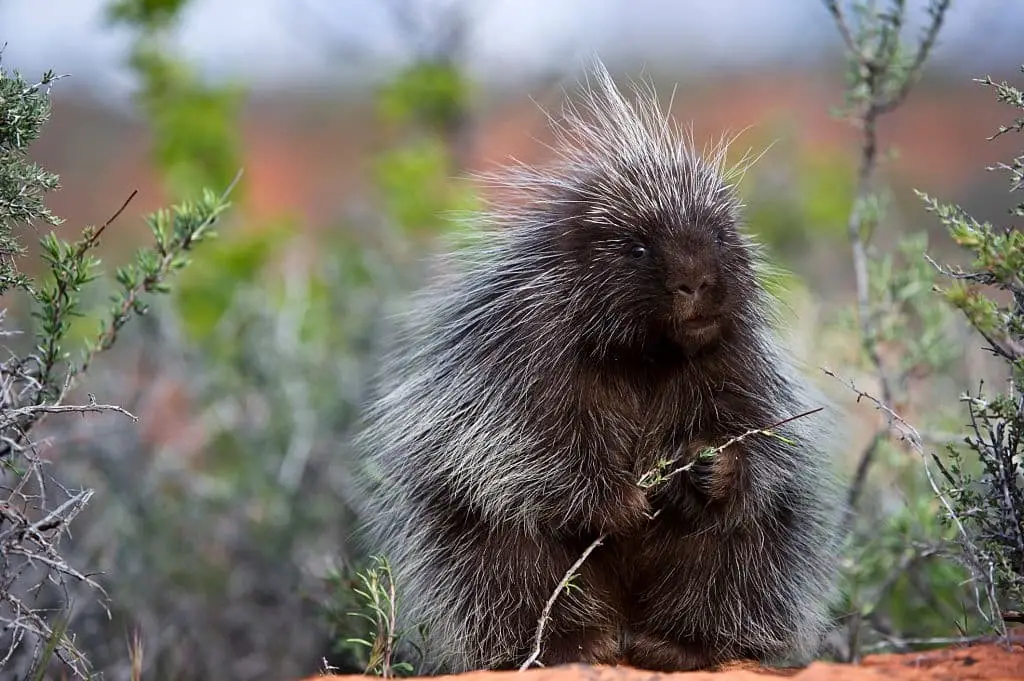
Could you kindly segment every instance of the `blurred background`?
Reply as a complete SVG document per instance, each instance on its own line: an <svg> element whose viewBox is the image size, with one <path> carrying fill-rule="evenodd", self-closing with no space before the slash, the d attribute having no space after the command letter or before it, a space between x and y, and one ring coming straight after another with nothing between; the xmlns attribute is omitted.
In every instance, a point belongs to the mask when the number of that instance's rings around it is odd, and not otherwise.
<svg viewBox="0 0 1024 681"><path fill-rule="evenodd" d="M134 189L139 193L105 235L100 251L108 272L152 238L142 215L208 188L220 194L243 168L218 240L197 250L171 296L157 302L92 373L83 388L142 417L138 425L107 415L52 424L48 451L65 483L98 490L65 545L71 560L102 574L110 618L88 590L76 595L71 625L80 646L109 679L129 678L131 632L143 640L145 679L283 679L316 672L326 663L361 672L361 652L340 640L350 635L349 568L362 560L352 541L347 443L391 306L420 281L433 239L453 227L455 215L489 197L471 176L514 158L540 164L550 157L546 110L555 113L595 55L619 78L650 78L679 121L692 121L698 141L742 131L734 151L769 149L742 181L750 226L788 273L783 294L789 310L786 337L815 378L843 405L850 437L843 443L846 472L852 471L878 417L816 368L827 365L872 387L851 320L854 285L846 228L854 191L861 133L833 111L843 105L846 69L838 33L823 2L758 0L246 0L6 0L0 4L2 64L34 81L46 68L69 76L54 85L52 116L31 156L62 180L47 202L69 233L107 219ZM913 189L962 205L977 218L1003 222L1011 201L985 168L1010 157L1014 140L985 141L1007 118L1007 110L971 78L1019 79L1024 8L1018 0L963 0L952 4L930 60L903 106L882 120L879 137L887 155L880 172L889 207L873 241L890 270L918 271L921 249L947 261L960 255ZM893 449L872 472L865 537L890 526L881 546L851 548L847 594L868 594L900 560L900 547L943 535L915 465ZM912 372L900 407L946 426L962 417L944 415L964 387L1000 373L958 321L929 308L937 327L928 371ZM964 597L959 568L945 563L883 590L888 627L924 635L952 630ZM906 39L913 41L926 17L924 1L910 2ZM106 309L104 289L88 299L96 310ZM78 332L85 338L95 321L85 318Z"/></svg>
<svg viewBox="0 0 1024 681"><path fill-rule="evenodd" d="M762 164L778 169L800 159L845 167L857 132L828 113L842 102L843 68L839 37L821 1L805 0L780 4L769 0L668 0L466 1L455 7L444 1L310 0L191 0L183 5L162 39L170 53L213 87L236 87L237 157L248 186L243 209L259 221L286 216L301 221L303 231L335 227L341 215L367 204L367 160L386 143L386 123L378 116L375 93L390 76L413 60L436 54L450 58L465 76L468 91L459 103L459 168L474 170L517 156L530 161L543 158L544 110L558 107L562 88L572 88L587 57L598 54L615 73L653 77L666 101L676 84L675 116L693 121L699 136L752 126L739 144L776 143ZM130 26L110 24L105 0L48 0L44 17L34 3L7 0L0 7L5 36L4 64L29 74L49 68L72 76L56 88L53 118L36 156L64 179L64 189L51 199L55 210L75 225L101 219L127 188L139 188L136 213L161 205L160 170L153 161L151 129L137 105L140 78L129 62L135 34ZM882 141L899 149L901 158L891 165L892 178L978 207L985 203L977 169L999 156L998 144L976 143L998 121L999 105L978 93L970 77L1014 74L1024 13L1013 0L967 0L953 4L922 83L904 107L887 121ZM911 2L909 34L920 28L925 2Z"/></svg>

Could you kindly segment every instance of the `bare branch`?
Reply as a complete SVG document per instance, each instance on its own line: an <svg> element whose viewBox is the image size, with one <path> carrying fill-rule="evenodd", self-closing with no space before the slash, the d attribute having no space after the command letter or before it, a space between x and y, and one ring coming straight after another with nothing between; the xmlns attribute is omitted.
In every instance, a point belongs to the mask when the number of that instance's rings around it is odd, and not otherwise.
<svg viewBox="0 0 1024 681"><path fill-rule="evenodd" d="M544 631L550 619L552 609L559 595L568 588L569 584L592 552L598 548L607 539L607 535L601 535L588 546L566 572L547 601L542 611L536 631L533 651L520 667L518 671L525 671L537 662L541 654Z"/></svg>
<svg viewBox="0 0 1024 681"><path fill-rule="evenodd" d="M48 405L44 404L27 406L14 409L5 410L3 418L0 422L0 428L6 429L17 423L19 418L36 414L71 413L83 413L113 411L127 416L134 421L138 422L138 417L132 414L120 406L96 403L94 395L90 395L90 403L83 405L64 405L56 404Z"/></svg>
<svg viewBox="0 0 1024 681"><path fill-rule="evenodd" d="M906 650L914 647L935 646L945 646L986 642L994 642L1004 639L1004 635L986 635L970 636L903 639L893 636L888 641L870 645L863 647L864 652L874 652L892 649L899 649Z"/></svg>
<svg viewBox="0 0 1024 681"><path fill-rule="evenodd" d="M859 64L866 65L868 60L855 40L844 11L837 0L824 0L824 4L831 14L848 52L856 58Z"/></svg>
<svg viewBox="0 0 1024 681"><path fill-rule="evenodd" d="M96 244L104 231L119 217L138 193L138 189L131 191L131 193L119 208L115 212L112 216L105 221L101 226L90 235L87 243L89 248Z"/></svg>
<svg viewBox="0 0 1024 681"><path fill-rule="evenodd" d="M878 450L885 439L889 428L883 427L876 431L859 459L854 478L848 493L848 508L852 510L856 508L866 482L868 472L873 463Z"/></svg>
<svg viewBox="0 0 1024 681"><path fill-rule="evenodd" d="M913 61L897 93L886 100L878 104L881 113L887 113L899 107L907 97L911 88L917 81L925 63L935 45L939 33L950 5L950 0L933 0L927 11L930 18L930 22L920 42Z"/></svg>

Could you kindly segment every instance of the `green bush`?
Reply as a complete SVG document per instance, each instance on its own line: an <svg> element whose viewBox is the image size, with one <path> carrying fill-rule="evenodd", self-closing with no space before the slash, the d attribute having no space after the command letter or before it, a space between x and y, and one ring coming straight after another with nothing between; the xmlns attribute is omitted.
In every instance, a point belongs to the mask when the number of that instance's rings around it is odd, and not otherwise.
<svg viewBox="0 0 1024 681"><path fill-rule="evenodd" d="M4 499L0 506L0 647L4 671L40 679L54 660L82 679L92 672L91 659L82 651L70 595L85 586L92 600L104 595L91 564L67 550L69 525L86 507L95 490L68 481L68 443L46 444L45 416L70 413L119 412L133 428L136 417L118 405L98 403L92 392L84 404L71 401L77 387L99 356L113 348L130 320L146 314L152 296L170 292L169 280L189 264L191 251L212 234L212 225L227 206L226 199L206 190L200 198L150 215L147 219L155 243L139 251L132 263L117 269L109 309L99 319L99 327L78 351L69 335L73 321L83 314L82 293L100 277L100 261L93 255L103 235L118 228L112 224L124 206L105 225L86 227L75 241L64 241L55 230L46 232L39 243L46 267L42 276L34 279L19 272L18 261L25 251L18 237L28 226L43 223L57 228L62 222L44 206L44 194L59 187L58 177L27 160L27 148L39 137L50 110L49 92L55 75L48 72L34 85L0 67L0 291L5 295L2 313L5 358L0 367L0 486ZM6 317L14 300L31 310L31 318L13 322ZM48 467L49 456L57 459L57 474Z"/></svg>
<svg viewBox="0 0 1024 681"><path fill-rule="evenodd" d="M1003 630L1003 613L1024 609L1024 439L1024 402L1020 401L1024 390L1024 236L1013 225L997 226L974 219L962 209L919 192L929 211L936 215L957 244L971 256L967 268L938 268L950 282L941 292L946 301L959 310L984 341L988 350L1005 364L1005 382L994 391L967 390L962 397L969 425L960 447L948 446L952 461L943 468L944 491L953 501L948 524L962 523L967 528L961 539L968 564L974 568L973 577L988 589L990 610L985 614L992 629ZM1024 93L1013 85L986 77L977 81L994 89L999 102L1010 105L1016 117L1010 124L1001 126L990 140L1009 132L1024 132ZM1024 153L995 168L1009 174L1010 192L1018 191L1024 183ZM1008 209L1011 216L1024 216L1024 201Z"/></svg>
<svg viewBox="0 0 1024 681"><path fill-rule="evenodd" d="M132 332L123 334L111 361L93 371L92 389L141 417L140 425L108 419L62 424L52 434L62 441L63 478L95 490L94 501L78 519L83 527L63 543L70 561L100 575L107 597L101 604L72 588L76 642L96 671L109 678L126 677L137 669L144 678L206 679L215 675L233 679L289 678L312 673L324 658L343 669L360 672L366 663L361 647L343 643L362 634L357 618L343 617L338 629L326 614L338 602L330 576L355 574L369 559L354 552L348 439L365 392L383 318L395 293L408 287L420 273L408 262L433 236L452 228L454 214L472 204L473 196L449 176L451 160L435 105L422 110L419 92L443 81L452 87L463 76L434 68L400 73L381 93L382 109L403 134L378 155L373 170L379 208L370 225L340 223L310 249L301 233L304 226L283 219L241 230L225 224L183 281ZM140 82L136 103L151 125L154 160L171 195L187 195L197 184L216 181L238 162L238 90L206 81L172 54L168 40L186 3L127 0L114 4L110 17L134 33L129 62ZM142 657L123 644L126 631L135 634ZM415 74L434 79L422 85Z"/></svg>
<svg viewBox="0 0 1024 681"><path fill-rule="evenodd" d="M901 35L906 25L906 5L898 0L887 3L853 2L848 8L835 0L824 0L845 44L847 85L844 105L837 113L853 121L861 134L855 189L846 220L855 281L856 304L836 320L859 344L857 355L847 369L878 385L878 397L845 380L859 399L874 405L879 413L879 423L864 451L851 453L855 465L850 485L848 531L842 573L843 600L834 613L842 625L830 642L833 654L843 659L856 659L864 652L880 648L907 649L917 640L941 640L982 626L977 595L968 582L973 572L956 554L957 531L943 523L945 509L930 479L930 459L921 459L926 447L949 436L934 437L926 444L893 410L913 409L924 416L920 425L925 433L957 433L960 420L944 389L964 348L949 339L958 337L961 325L933 291L938 274L923 256L928 245L924 232L899 232L889 213L892 194L880 185L878 167L889 155L879 142L879 120L903 104L918 80L944 22L949 0L932 0L927 7L927 21L918 39L910 42ZM895 247L888 252L878 245L876 237L883 233Z"/></svg>

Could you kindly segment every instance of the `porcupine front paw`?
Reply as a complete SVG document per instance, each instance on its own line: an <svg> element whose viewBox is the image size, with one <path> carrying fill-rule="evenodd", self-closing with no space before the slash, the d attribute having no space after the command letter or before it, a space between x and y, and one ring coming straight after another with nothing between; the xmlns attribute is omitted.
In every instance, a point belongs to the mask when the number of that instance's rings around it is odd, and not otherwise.
<svg viewBox="0 0 1024 681"><path fill-rule="evenodd" d="M740 491L741 469L738 447L734 444L719 451L702 441L694 441L691 446L692 464L688 471L689 478L694 487L712 501L722 501L730 498Z"/></svg>

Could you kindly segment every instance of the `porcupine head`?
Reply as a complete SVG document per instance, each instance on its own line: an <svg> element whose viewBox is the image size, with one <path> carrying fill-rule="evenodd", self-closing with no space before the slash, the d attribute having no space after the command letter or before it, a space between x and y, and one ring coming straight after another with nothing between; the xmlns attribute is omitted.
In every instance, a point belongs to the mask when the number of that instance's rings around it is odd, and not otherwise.
<svg viewBox="0 0 1024 681"><path fill-rule="evenodd" d="M538 323L561 322L536 331L562 334L560 338L534 340L551 351L572 348L595 360L652 361L710 356L727 340L760 333L772 309L757 276L770 271L753 240L739 229L741 203L734 184L751 161L748 155L732 166L727 163L728 144L724 138L698 151L691 130L684 131L658 107L653 89L635 85L636 102L630 102L621 94L600 62L589 73L581 108L567 102L562 121L553 121L558 157L557 162L544 168L514 167L484 177L516 208L491 212L495 222L508 229L504 264L511 273L532 272L532 286L549 286L548 310L538 309ZM530 299L534 290L527 287L522 296Z"/></svg>

